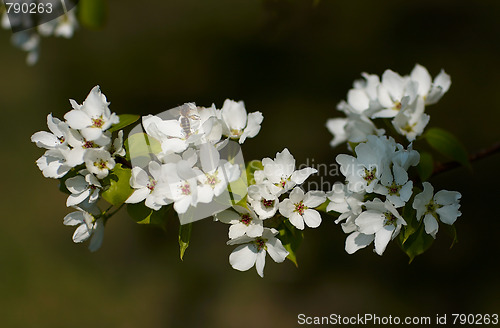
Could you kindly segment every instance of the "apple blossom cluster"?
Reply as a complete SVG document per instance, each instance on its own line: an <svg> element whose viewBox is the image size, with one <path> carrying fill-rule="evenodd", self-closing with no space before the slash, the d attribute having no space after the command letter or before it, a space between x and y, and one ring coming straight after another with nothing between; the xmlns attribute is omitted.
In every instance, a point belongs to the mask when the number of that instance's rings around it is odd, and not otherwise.
<svg viewBox="0 0 500 328"><path fill-rule="evenodd" d="M252 138L258 134L263 117L260 112L247 113L243 102L237 102L227 99L220 110L213 106L208 108L197 106L193 103L188 103L164 113L163 117L154 114L142 117L142 125L149 143L155 142L160 146L150 151L148 163L141 163L134 158L136 152L143 153L143 149L130 148L132 164L139 163L133 167L130 183L135 192L125 201L132 204L144 202L148 208L158 211L164 206L172 204L176 212L180 215L181 223L188 223L212 215L211 211L217 210L216 204L223 204L231 201L227 193L228 185L239 179L245 167L235 162L235 154L229 154L235 147L230 140L238 140L240 145L248 138ZM211 204L215 206L199 208L198 204Z"/></svg>
<svg viewBox="0 0 500 328"><path fill-rule="evenodd" d="M101 247L106 221L125 206L129 215L139 224L157 225L166 228L168 216L175 213L179 220L179 242L181 259L189 244L193 222L209 217L229 226L227 245L236 246L229 256L229 263L235 270L246 271L254 267L262 278L267 254L274 262L281 263L288 259L297 264L296 251L306 228L318 228L327 215L335 216L346 235L345 250L351 254L372 244L376 253L382 256L391 240L395 240L411 260L429 248L443 224L455 232L453 225L460 215L460 192L444 190L436 192L428 180L434 172L434 159L430 153L414 149L424 140L442 155L451 155L454 160L467 164L467 158L456 139L443 129L431 128L418 140L430 118L424 111L425 106L437 102L450 86L449 76L442 71L433 81L424 66L416 65L410 76L402 77L388 69L381 78L363 73L365 80L356 82L348 94L348 101L340 104L339 109L347 114L347 118L333 119L327 124L335 136L333 145L348 141L351 154L338 154L336 160L344 180L335 182L331 191L308 190L303 187L304 182L318 171L312 167L297 169L294 157L286 147L274 157L251 161L245 164L240 147L247 139L257 137L263 121L263 114L257 111L248 113L242 101L225 100L221 108L197 106L193 103L187 103L159 114L143 116L124 139L124 129L140 119L139 115L111 113L110 104L97 86L92 89L82 104L70 99L71 109L61 120L49 114L47 120L48 130L32 134L31 141L46 152L35 162L46 178L60 179L60 190L68 194L66 205L76 209L64 217L63 224L77 227L72 237L75 244L89 240L89 250L94 251ZM384 130L376 128L372 121L377 118L392 119L392 136Z"/></svg>
<svg viewBox="0 0 500 328"><path fill-rule="evenodd" d="M52 36L59 37L63 37L67 39L71 38L78 26L78 22L75 13L75 8L66 11L66 6L64 1L54 1L50 3L52 12L58 11L58 6L63 13L62 15L32 28L33 22L26 20L27 14L22 11L15 12L12 7L8 15L3 3L0 3L1 25L3 29L16 31L12 36L11 41L14 46L28 53L26 60L28 65L34 65L38 61L40 49L41 37L48 37ZM23 2L10 1L18 5ZM30 28L23 27L27 24Z"/></svg>
<svg viewBox="0 0 500 328"><path fill-rule="evenodd" d="M312 228L318 228L322 221L320 213L315 209L326 201L326 194L322 191L304 191L300 186L310 175L316 173L316 169L308 167L299 170L295 170L295 159L286 148L281 152L277 153L275 159L265 158L259 163L254 163L258 169L253 172L254 183L249 186L247 198L232 208L216 214L215 218L219 221L230 225L228 245L239 245L231 254L229 260L233 268L242 271L246 271L255 265L258 273L262 278L265 262L266 251L276 263L280 263L290 254L277 236L278 232L274 227L282 227L287 221L296 229L303 230L306 226Z"/></svg>
<svg viewBox="0 0 500 328"><path fill-rule="evenodd" d="M340 223L343 230L348 236L345 243L346 252L351 254L373 243L375 252L379 255L383 254L389 242L397 238L401 247L412 259L427 249L436 237L440 222L452 226L461 213L459 210L461 194L455 191L442 190L434 194L434 187L426 179L432 175L433 165L432 156L426 152L427 163L420 163L421 154L413 148L416 137L421 134L429 121L429 116L424 113L425 106L436 103L448 89L450 85L450 77L443 70L432 82L430 75L424 67L417 64L409 76L402 77L391 70L386 70L380 80L378 76L363 73L364 80L354 82L354 88L349 91L347 100L340 103L337 108L347 114L347 118L330 119L326 125L334 135L332 147L347 141L354 155L340 154L336 156L336 161L340 166L340 172L345 178L345 182L336 182L328 195L327 212L335 212L339 214L336 224ZM426 134L425 138L432 147L445 154L449 154L451 145L458 147L455 139L446 132L434 130L440 140L447 139L446 143L434 143L433 134ZM406 147L397 142L382 129L377 129L372 120L378 118L390 119L394 128L389 131L404 136L410 142ZM430 173L423 173L425 164Z"/></svg>
<svg viewBox="0 0 500 328"><path fill-rule="evenodd" d="M349 234L346 240L345 249L350 254L373 243L377 254L382 255L390 241L397 237L401 230L407 223L403 217L403 209L410 200L414 192L413 180L409 180L408 169L418 164L420 159L419 153L411 148L411 144L406 150L402 145L396 143L392 137L368 135L367 141L356 146L355 151L356 156L340 154L336 157L341 173L346 177L346 183L337 182L328 196L330 202L327 207L327 211L334 211L341 214L335 223L343 222L341 226L344 232ZM451 226L461 214L459 210L460 193L456 192L443 190L433 195L433 188L429 182L423 182L424 191L415 196L411 204L412 208L417 210L416 217L419 222L424 217L425 232L435 238L438 230L438 220Z"/></svg>
<svg viewBox="0 0 500 328"><path fill-rule="evenodd" d="M427 69L421 65L417 64L409 76L402 76L389 69L384 72L381 78L375 74L362 73L363 79L354 81L353 88L348 91L347 101L341 101L336 108L345 114L345 118L328 119L327 127L334 137L330 144L334 147L344 142L357 143L366 141L368 135L385 135L385 130L376 126L374 119L381 119L390 120L390 125L396 133L405 137L410 142L422 134L430 119L429 115L425 113L426 106L437 103L448 90L451 84L450 76L442 70L433 80Z"/></svg>
<svg viewBox="0 0 500 328"><path fill-rule="evenodd" d="M78 211L68 214L64 219L64 225L78 226L73 236L73 242L79 243L91 238L90 247L91 252L97 250L102 243L104 223L104 216L97 206L97 202L100 197L100 192L103 188L103 181L115 167L117 157L125 157L125 151L123 144L123 131L119 131L115 139L112 139L112 134L108 129L113 125L119 123L119 118L115 113L111 113L106 97L101 92L99 86L95 86L81 105L73 100L69 100L73 109L64 115L64 122L50 114L47 117L47 124L50 132L44 131L37 132L30 138L38 147L46 149L45 153L35 162L46 178L60 179L69 193L66 205L74 208Z"/></svg>

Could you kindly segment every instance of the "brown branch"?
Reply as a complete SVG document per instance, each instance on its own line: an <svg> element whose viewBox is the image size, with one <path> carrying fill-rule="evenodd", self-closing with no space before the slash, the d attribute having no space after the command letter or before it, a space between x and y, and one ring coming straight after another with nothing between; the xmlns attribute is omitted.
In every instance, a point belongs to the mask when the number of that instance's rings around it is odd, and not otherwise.
<svg viewBox="0 0 500 328"><path fill-rule="evenodd" d="M500 153L500 141L490 147L482 150L469 156L469 162L471 163L476 161L490 156L496 153ZM454 169L462 165L455 161L452 162L440 163L436 164L433 171L432 176Z"/></svg>

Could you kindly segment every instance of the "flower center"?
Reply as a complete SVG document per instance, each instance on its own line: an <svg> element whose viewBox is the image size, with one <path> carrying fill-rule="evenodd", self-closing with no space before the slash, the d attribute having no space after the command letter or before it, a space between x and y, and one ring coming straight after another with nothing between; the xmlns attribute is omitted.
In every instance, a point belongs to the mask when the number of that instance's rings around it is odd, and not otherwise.
<svg viewBox="0 0 500 328"><path fill-rule="evenodd" d="M102 170L107 169L107 164L108 162L102 159L98 160L100 161L94 162L94 167L95 165L98 169Z"/></svg>
<svg viewBox="0 0 500 328"><path fill-rule="evenodd" d="M242 130L232 129L230 131L232 137L239 137L241 136L243 132Z"/></svg>
<svg viewBox="0 0 500 328"><path fill-rule="evenodd" d="M241 215L240 223L241 222L247 226L251 223L252 219L248 214L245 214Z"/></svg>
<svg viewBox="0 0 500 328"><path fill-rule="evenodd" d="M386 212L384 213L385 217L385 221L386 220L384 225L386 226L390 225L397 226L397 217L393 214L390 212Z"/></svg>
<svg viewBox="0 0 500 328"><path fill-rule="evenodd" d="M376 177L376 168L374 168L371 170L369 170L365 168L364 171L365 171L364 174L365 174L363 178L366 182L367 180L367 185L370 185Z"/></svg>
<svg viewBox="0 0 500 328"><path fill-rule="evenodd" d="M284 189L286 185L287 181L291 180L289 179L291 178L284 179L286 178L281 178L280 182L279 183L275 183L275 185Z"/></svg>
<svg viewBox="0 0 500 328"><path fill-rule="evenodd" d="M296 203L294 204L295 206L294 212L296 212L300 215L303 215L305 210L308 208L303 203L303 201L298 202L300 203Z"/></svg>
<svg viewBox="0 0 500 328"><path fill-rule="evenodd" d="M394 181L391 186L387 186L388 193L389 195L393 195L400 196L399 192L402 187L403 186L397 185Z"/></svg>
<svg viewBox="0 0 500 328"><path fill-rule="evenodd" d="M254 242L257 247L258 251L262 251L261 250L266 248L266 245L265 244L267 240L262 238L259 238L254 241Z"/></svg>
<svg viewBox="0 0 500 328"><path fill-rule="evenodd" d="M400 103L399 101L395 103L394 108L394 109L399 111L400 109L401 111L402 106L401 101Z"/></svg>
<svg viewBox="0 0 500 328"><path fill-rule="evenodd" d="M262 199L262 203L264 207L269 208L275 207L274 206L275 200L270 200Z"/></svg>
<svg viewBox="0 0 500 328"><path fill-rule="evenodd" d="M409 133L414 132L414 128L416 125L416 123L415 123L411 125L410 126L407 122L407 124L401 128L401 130L406 132Z"/></svg>
<svg viewBox="0 0 500 328"><path fill-rule="evenodd" d="M185 195L189 195L191 194L190 185L187 183L186 183L180 187L181 191L182 194Z"/></svg>
<svg viewBox="0 0 500 328"><path fill-rule="evenodd" d="M435 212L437 209L442 207L442 205L434 203L434 200L431 199L429 203L426 206L426 213L424 214L431 214L435 216Z"/></svg>
<svg viewBox="0 0 500 328"><path fill-rule="evenodd" d="M220 180L217 175L217 173L216 171L213 175L211 174L206 174L206 179L207 177L206 183L212 187L212 189L214 188L216 184L220 183Z"/></svg>
<svg viewBox="0 0 500 328"><path fill-rule="evenodd" d="M83 148L87 149L92 148L96 147L95 146L95 143L92 141L85 141L84 145L83 143Z"/></svg>
<svg viewBox="0 0 500 328"><path fill-rule="evenodd" d="M57 137L57 138L60 143L61 144L62 144L66 141L65 140L64 136L59 136L61 137Z"/></svg>
<svg viewBox="0 0 500 328"><path fill-rule="evenodd" d="M103 126L105 122L102 117L101 115L100 117L95 119L93 117L92 120L93 125L91 126L98 128L102 128L102 126Z"/></svg>
<svg viewBox="0 0 500 328"><path fill-rule="evenodd" d="M149 178L149 184L148 182L147 187L150 191L151 193L154 190L157 183L157 181L150 177Z"/></svg>

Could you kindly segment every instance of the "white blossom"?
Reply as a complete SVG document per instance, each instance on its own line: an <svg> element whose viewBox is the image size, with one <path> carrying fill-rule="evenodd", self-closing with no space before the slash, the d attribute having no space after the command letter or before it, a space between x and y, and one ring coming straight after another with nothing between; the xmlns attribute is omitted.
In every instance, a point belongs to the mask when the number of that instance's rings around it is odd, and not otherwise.
<svg viewBox="0 0 500 328"><path fill-rule="evenodd" d="M411 196L413 187L413 182L409 179L408 174L405 169L398 165L393 165L392 170L392 174L387 174L385 179L384 179L374 188L374 192L378 194L386 196L387 201L388 200L397 208L404 206Z"/></svg>
<svg viewBox="0 0 500 328"><path fill-rule="evenodd" d="M66 188L72 193L68 198L66 203L67 207L77 205L81 203L86 200L90 203L94 203L98 200L99 196L99 191L102 187L102 186L96 177L87 170L81 170L77 176L70 178L65 181Z"/></svg>
<svg viewBox="0 0 500 328"><path fill-rule="evenodd" d="M31 141L35 143L38 147L48 149L59 148L63 147L67 145L67 140L69 132L69 128L67 124L49 114L47 117L47 124L49 129L51 133L44 131L37 132L31 136Z"/></svg>
<svg viewBox="0 0 500 328"><path fill-rule="evenodd" d="M416 99L418 87L418 83L409 79L408 77L403 77L391 70L386 70L382 76L381 83L378 87L378 101L380 104L382 109L371 115L371 118L390 118L394 117L402 110L403 110Z"/></svg>
<svg viewBox="0 0 500 328"><path fill-rule="evenodd" d="M132 168L130 182L130 186L135 189L134 191L124 203L138 203L144 201L146 206L154 210L159 210L162 206L171 203L166 198L166 190L167 186L165 181L162 178L162 168L160 164L154 161L151 161L148 166L149 175L145 170L137 166Z"/></svg>
<svg viewBox="0 0 500 328"><path fill-rule="evenodd" d="M82 135L86 140L91 141L97 140L102 136L103 132L115 124L119 123L119 118L115 113L111 113L107 100L104 94L101 93L99 86L95 86L90 92L85 101L80 106L75 100L70 100L73 110L66 113L64 117L71 128L79 130Z"/></svg>
<svg viewBox="0 0 500 328"><path fill-rule="evenodd" d="M370 239L373 238L375 245L375 251L378 255L382 255L386 248L390 240L395 238L399 233L402 225L406 225L406 221L401 216L394 206L389 201L383 202L380 199L376 198L372 201L365 202L366 209L355 220L355 224L359 227L358 231L350 235L346 241L346 251L351 254L360 248L365 247L371 242ZM371 235L374 237L369 237Z"/></svg>
<svg viewBox="0 0 500 328"><path fill-rule="evenodd" d="M418 82L418 95L424 99L426 105L434 104L439 101L442 96L447 92L451 84L451 80L449 75L442 70L435 78L433 82L431 76L426 68L421 65L417 64L412 71L410 76L412 80Z"/></svg>
<svg viewBox="0 0 500 328"><path fill-rule="evenodd" d="M85 153L84 157L84 161L86 165L87 170L97 176L97 178L102 179L108 175L109 171L113 169L115 165L115 161L114 160L109 152L103 149L88 149Z"/></svg>
<svg viewBox="0 0 500 328"><path fill-rule="evenodd" d="M223 123L223 134L233 139L239 139L239 143L242 144L248 138L253 138L259 133L263 119L262 113L258 112L249 113L248 115L243 101L238 102L228 99L226 99L221 110L221 116Z"/></svg>
<svg viewBox="0 0 500 328"><path fill-rule="evenodd" d="M248 196L247 198L253 210L258 214L260 219L264 220L270 218L275 215L278 209L279 203L279 198L274 194L270 192L268 188L268 184L261 183L248 186Z"/></svg>
<svg viewBox="0 0 500 328"><path fill-rule="evenodd" d="M242 236L238 238L230 240L226 243L229 245L234 245L241 244L233 250L229 257L229 262L234 269L241 271L246 271L255 265L258 274L262 277L264 276L264 270L266 253L268 253L275 262L280 263L285 260L289 253L283 246L280 240L275 237L278 233L278 231L274 229L264 228L264 230L261 237L252 238L247 236Z"/></svg>
<svg viewBox="0 0 500 328"><path fill-rule="evenodd" d="M262 220L258 218L257 214L251 209L246 208L241 206L235 205L232 209L228 209L218 213L215 215L216 219L222 222L227 224L231 224L229 231L229 238L234 239L245 235L252 238L262 236L264 229Z"/></svg>
<svg viewBox="0 0 500 328"><path fill-rule="evenodd" d="M340 170L348 182L349 189L354 192L358 192L365 190L372 193L379 181L386 175L390 174L390 168L391 160L396 148L396 144L393 138L369 136L367 142L359 144L355 149L356 157L349 155L341 154L336 157L337 163L341 165Z"/></svg>
<svg viewBox="0 0 500 328"><path fill-rule="evenodd" d="M284 217L289 218L290 223L300 230L304 230L304 224L311 228L315 228L319 226L322 220L319 212L313 209L326 201L326 196L324 192L320 191L308 191L305 195L303 190L299 187L295 187L290 194L288 198L282 201L279 206L279 211Z"/></svg>
<svg viewBox="0 0 500 328"><path fill-rule="evenodd" d="M258 175L263 173L263 177L269 181L268 187L270 192L278 196L292 189L296 184L301 184L312 174L317 173L316 169L309 167L304 168L299 170L295 170L295 160L286 147L282 152L276 153L275 159L265 158L262 160L263 172L259 172L253 173Z"/></svg>
<svg viewBox="0 0 500 328"><path fill-rule="evenodd" d="M104 232L104 223L102 218L96 219L94 215L86 211L79 207L74 208L78 210L76 212L72 212L65 216L63 223L68 226L78 226L73 235L73 241L76 243L80 243L90 238L89 250L93 252L100 248L102 244Z"/></svg>
<svg viewBox="0 0 500 328"><path fill-rule="evenodd" d="M442 190L434 194L434 188L429 182L423 182L423 191L415 196L413 204L413 208L417 211L416 215L419 222L423 217L426 233L435 238L439 228L438 220L451 226L461 214L459 210L460 207L459 200L461 196L460 192L452 191Z"/></svg>

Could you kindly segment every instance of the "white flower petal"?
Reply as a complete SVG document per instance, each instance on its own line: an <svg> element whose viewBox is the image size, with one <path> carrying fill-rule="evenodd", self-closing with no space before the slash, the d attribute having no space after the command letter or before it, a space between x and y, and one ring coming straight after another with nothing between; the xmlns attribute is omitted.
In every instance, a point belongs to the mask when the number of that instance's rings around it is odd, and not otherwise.
<svg viewBox="0 0 500 328"><path fill-rule="evenodd" d="M73 226L84 223L85 222L83 212L79 211L75 211L77 212L72 212L66 215L63 220L63 224L67 226Z"/></svg>
<svg viewBox="0 0 500 328"><path fill-rule="evenodd" d="M94 227L91 240L88 249L92 252L94 252L98 250L101 246L103 241L104 231L104 225L102 219L98 219L95 223L95 227Z"/></svg>
<svg viewBox="0 0 500 328"><path fill-rule="evenodd" d="M79 243L84 241L88 239L91 235L91 234L86 224L81 224L75 231L72 238L75 243Z"/></svg>
<svg viewBox="0 0 500 328"><path fill-rule="evenodd" d="M263 249L257 253L256 261L255 264L257 273L263 278L264 276L264 268L265 264L266 250Z"/></svg>
<svg viewBox="0 0 500 328"><path fill-rule="evenodd" d="M239 214L234 211L230 209L219 212L215 215L218 220L224 223L229 224L234 224L240 221L241 217Z"/></svg>
<svg viewBox="0 0 500 328"><path fill-rule="evenodd" d="M304 229L304 221L303 217L296 212L292 212L289 218L290 223L296 227L297 229L302 230Z"/></svg>
<svg viewBox="0 0 500 328"><path fill-rule="evenodd" d="M305 196L303 201L306 206L310 208L314 208L317 207L322 204L326 201L326 194L322 191L309 191Z"/></svg>
<svg viewBox="0 0 500 328"><path fill-rule="evenodd" d="M247 230L247 226L244 224L239 222L230 226L228 235L230 239L234 239L243 236Z"/></svg>
<svg viewBox="0 0 500 328"><path fill-rule="evenodd" d="M359 227L360 232L367 234L373 234L380 230L384 225L384 214L378 211L372 210L368 210L363 212L356 218L355 222Z"/></svg>
<svg viewBox="0 0 500 328"><path fill-rule="evenodd" d="M433 215L429 213L425 215L424 220L425 232L435 238L439 228L438 222L437 221Z"/></svg>
<svg viewBox="0 0 500 328"><path fill-rule="evenodd" d="M436 209L436 213L439 215L440 221L446 224L451 225L455 222L458 217L461 216L461 212L459 210L460 205L458 204L454 204L450 205L444 206L443 207Z"/></svg>
<svg viewBox="0 0 500 328"><path fill-rule="evenodd" d="M369 235L363 234L358 231L351 233L346 239L345 245L345 249L348 254L352 254L356 252L358 250L364 248L370 244L371 244L375 237L373 234Z"/></svg>
<svg viewBox="0 0 500 328"><path fill-rule="evenodd" d="M309 209L305 209L303 216L303 219L308 227L312 228L316 228L317 227L321 224L322 220L321 216L318 211L313 210Z"/></svg>
<svg viewBox="0 0 500 328"><path fill-rule="evenodd" d="M241 271L245 271L250 269L255 263L257 259L257 249L255 245L249 244L239 245L230 255L229 258L229 262L232 267L237 270Z"/></svg>
<svg viewBox="0 0 500 328"><path fill-rule="evenodd" d="M317 170L313 168L307 167L306 168L293 172L292 177L291 175L291 180L297 184L301 184L312 174L317 173Z"/></svg>
<svg viewBox="0 0 500 328"><path fill-rule="evenodd" d="M267 248L267 252L276 263L280 263L284 261L288 255L289 253L284 247L281 242L278 238L270 238L266 244Z"/></svg>
<svg viewBox="0 0 500 328"><path fill-rule="evenodd" d="M386 248L390 240L394 231L394 226L392 225L387 225L389 226L385 226L376 233L374 242L375 244L375 250L378 255L382 255Z"/></svg>
<svg viewBox="0 0 500 328"><path fill-rule="evenodd" d="M447 205L456 204L459 200L461 198L461 194L459 192L453 191L441 190L434 195L434 199L437 204L443 205Z"/></svg>
<svg viewBox="0 0 500 328"><path fill-rule="evenodd" d="M74 129L82 129L88 127L92 125L92 121L90 117L84 112L81 110L72 110L67 113L66 113L64 117L70 127Z"/></svg>
<svg viewBox="0 0 500 328"><path fill-rule="evenodd" d="M141 202L146 199L146 197L150 194L150 190L147 188L139 188L141 189L136 189L129 197L125 202L126 203L131 203L133 204Z"/></svg>

